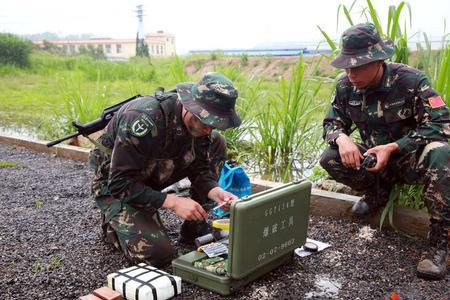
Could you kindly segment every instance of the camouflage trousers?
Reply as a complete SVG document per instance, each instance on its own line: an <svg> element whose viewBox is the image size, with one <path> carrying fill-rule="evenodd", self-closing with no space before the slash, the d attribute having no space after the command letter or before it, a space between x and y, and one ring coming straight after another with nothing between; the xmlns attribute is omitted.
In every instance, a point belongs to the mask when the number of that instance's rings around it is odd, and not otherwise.
<svg viewBox="0 0 450 300"><path fill-rule="evenodd" d="M105 240L119 250L123 252L126 258L135 263L140 262L145 262L157 267L163 266L171 262L175 253L160 217L159 211L151 212L141 210L131 205L122 202L120 211L110 219L106 220L105 213L102 209L105 203L112 202L113 196L106 190L109 170L110 157L97 150L91 153L90 159L90 163L97 168L93 182L92 189L97 205L101 209L102 215L102 227ZM226 142L223 136L216 132L212 132L212 143L209 149L210 164L211 172L219 178L222 165L226 158ZM192 198L198 202L207 210L213 206L210 200L200 194L192 187L191 192ZM167 181L167 186L177 182L189 175L186 170L175 170L172 175ZM185 222L192 225L189 221Z"/></svg>
<svg viewBox="0 0 450 300"><path fill-rule="evenodd" d="M439 228L448 229L450 225L450 145L445 142L440 142L436 141L430 143L423 147L417 152L404 155L393 154L390 159L386 167L378 174L379 178L379 187L390 191L390 187L395 184L424 184L424 188L422 197L428 210L432 227L437 223ZM328 147L321 156L320 163L323 168L327 171L332 178L358 191L362 191L366 193L373 193L377 184L377 175L369 172L364 169L356 170L344 167L341 161L338 148L336 147ZM366 149L364 145L359 145L361 153L364 153Z"/></svg>

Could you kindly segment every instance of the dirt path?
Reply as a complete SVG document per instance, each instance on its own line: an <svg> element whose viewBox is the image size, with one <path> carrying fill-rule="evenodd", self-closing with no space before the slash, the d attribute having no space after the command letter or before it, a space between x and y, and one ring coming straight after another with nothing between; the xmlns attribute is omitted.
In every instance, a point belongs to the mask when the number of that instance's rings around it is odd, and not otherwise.
<svg viewBox="0 0 450 300"><path fill-rule="evenodd" d="M104 285L107 274L129 265L124 258L102 242L98 222L98 213L89 194L89 182L91 173L84 163L61 159L23 149L0 144L0 161L17 162L17 166L0 169L0 299L74 299ZM429 282L415 278L416 264L425 245L424 241L414 241L390 231L371 230L362 223L312 216L310 223L309 237L331 243L332 247L322 252L303 259L295 257L292 263L281 267L234 294L230 299L255 299L259 298L294 299L308 298L315 299L333 298L340 299L387 299L392 292L397 292L401 299L447 299L450 295L450 274L443 281ZM196 298L209 299L222 297L183 282L183 292L178 298ZM180 223L179 219L169 212L163 212L170 235L175 241Z"/></svg>

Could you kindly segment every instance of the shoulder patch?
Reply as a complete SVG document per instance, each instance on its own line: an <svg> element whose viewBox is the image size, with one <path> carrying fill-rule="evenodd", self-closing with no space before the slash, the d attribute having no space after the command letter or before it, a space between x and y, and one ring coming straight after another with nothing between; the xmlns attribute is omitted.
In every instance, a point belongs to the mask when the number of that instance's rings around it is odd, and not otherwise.
<svg viewBox="0 0 450 300"><path fill-rule="evenodd" d="M433 108L437 108L441 107L445 105L445 103L441 97L442 96L436 96L428 98L428 101L431 107Z"/></svg>
<svg viewBox="0 0 450 300"><path fill-rule="evenodd" d="M155 125L154 121L146 114L142 113L132 122L131 127L131 134L137 137L142 137L148 134L152 129Z"/></svg>

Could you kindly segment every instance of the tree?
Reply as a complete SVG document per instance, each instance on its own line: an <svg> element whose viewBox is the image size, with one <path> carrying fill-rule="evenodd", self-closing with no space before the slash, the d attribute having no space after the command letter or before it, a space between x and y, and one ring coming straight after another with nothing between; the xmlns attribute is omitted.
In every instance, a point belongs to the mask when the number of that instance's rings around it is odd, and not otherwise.
<svg viewBox="0 0 450 300"><path fill-rule="evenodd" d="M145 57L149 57L149 50L148 46L144 41L144 39L139 39L139 35L137 33L136 40L136 56Z"/></svg>
<svg viewBox="0 0 450 300"><path fill-rule="evenodd" d="M24 67L29 65L29 56L34 46L31 41L23 39L13 34L9 33L0 33L0 64L10 64L19 66Z"/></svg>

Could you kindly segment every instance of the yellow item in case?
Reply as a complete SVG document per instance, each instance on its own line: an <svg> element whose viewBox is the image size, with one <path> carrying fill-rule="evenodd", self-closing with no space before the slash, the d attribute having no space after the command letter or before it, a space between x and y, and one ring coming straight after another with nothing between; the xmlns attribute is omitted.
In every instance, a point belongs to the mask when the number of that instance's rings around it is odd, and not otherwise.
<svg viewBox="0 0 450 300"><path fill-rule="evenodd" d="M212 224L213 227L218 229L225 230L229 231L230 227L230 220L229 218L225 218L223 219L218 219L213 221Z"/></svg>

